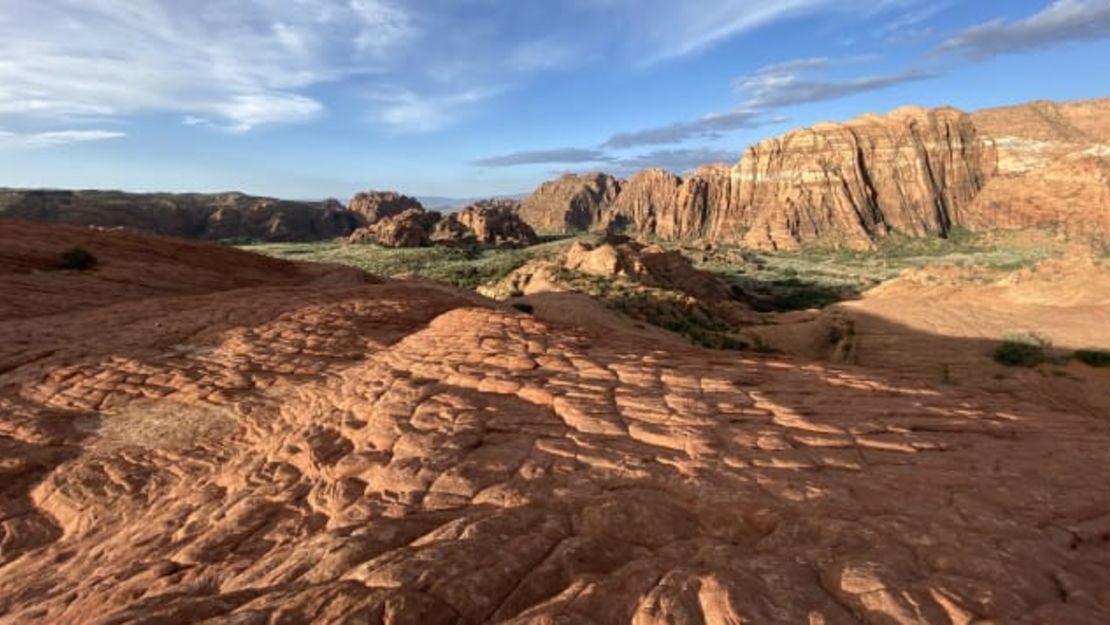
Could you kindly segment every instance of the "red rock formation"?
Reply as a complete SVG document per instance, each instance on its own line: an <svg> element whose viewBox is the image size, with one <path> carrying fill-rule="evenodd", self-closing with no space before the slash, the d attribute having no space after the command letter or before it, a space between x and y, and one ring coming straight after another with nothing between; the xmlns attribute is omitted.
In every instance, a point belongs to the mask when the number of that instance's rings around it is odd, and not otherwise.
<svg viewBox="0 0 1110 625"><path fill-rule="evenodd" d="M439 212L427 211L422 208L410 208L399 213L380 218L373 223L359 228L347 240L351 243L374 243L387 247L424 247L432 244L432 231L443 216Z"/></svg>
<svg viewBox="0 0 1110 625"><path fill-rule="evenodd" d="M365 225L371 225L384 218L394 216L411 209L418 209L423 210L423 206L416 199L391 191L375 191L371 190L359 193L352 197L347 208L361 217Z"/></svg>
<svg viewBox="0 0 1110 625"><path fill-rule="evenodd" d="M869 115L843 123L824 123L753 145L731 171L719 166L705 167L684 179L661 170L645 170L619 186L619 194L582 194L590 179L567 176L544 185L526 204L521 216L541 230L609 229L674 240L705 239L743 243L754 248L791 249L807 245L869 249L890 234L943 237L956 225L981 230L997 228L1052 227L1073 235L1110 241L1110 109L1110 99L1059 104L1042 102L966 114L951 108L929 109L906 107L885 116Z"/></svg>
<svg viewBox="0 0 1110 625"><path fill-rule="evenodd" d="M983 110L971 115L981 134L989 138L997 153L997 169L964 216L966 225L974 229L1013 228L1053 228L1073 238L1086 239L1102 244L1110 243L1110 103L1109 99L1064 103L1037 102L1026 105Z"/></svg>
<svg viewBox="0 0 1110 625"><path fill-rule="evenodd" d="M321 265L287 263L194 242L71 227L0 222L0 585L0 622L23 623L578 623L1043 623L1110 623L1110 462L1110 435L1102 414L1047 407L1018 395L817 363L701 350L633 326L583 314L581 325L523 315L463 291L419 281L366 282L358 272ZM90 272L29 271L47 251L76 245L93 250L102 262ZM11 305L36 301L13 315Z"/></svg>
<svg viewBox="0 0 1110 625"><path fill-rule="evenodd" d="M467 206L454 215L459 223L473 233L477 241L483 244L510 247L522 247L538 243L538 238L533 228L523 221L517 213L520 203L513 200L485 200Z"/></svg>
<svg viewBox="0 0 1110 625"><path fill-rule="evenodd" d="M649 169L635 175L622 185L621 192L606 215L612 230L630 229L642 235L668 240L687 240L705 237L717 214L727 206L731 193L730 171L728 165L703 165L684 179L660 169Z"/></svg>
<svg viewBox="0 0 1110 625"><path fill-rule="evenodd" d="M539 233L562 233L586 231L598 227L604 227L604 213L609 208L620 192L620 182L606 174L595 172L582 175L567 174L555 180L544 183L530 196L522 201L519 211L520 217Z"/></svg>
<svg viewBox="0 0 1110 625"><path fill-rule="evenodd" d="M844 124L825 124L794 131L781 138L767 140L749 149L733 171L733 196L719 224L738 229L713 231L713 239L738 240L757 248L790 249L809 244L866 249L893 231L913 236L945 236L985 182L991 170L990 151L979 138L969 116L953 109L902 108L885 117L866 116Z"/></svg>

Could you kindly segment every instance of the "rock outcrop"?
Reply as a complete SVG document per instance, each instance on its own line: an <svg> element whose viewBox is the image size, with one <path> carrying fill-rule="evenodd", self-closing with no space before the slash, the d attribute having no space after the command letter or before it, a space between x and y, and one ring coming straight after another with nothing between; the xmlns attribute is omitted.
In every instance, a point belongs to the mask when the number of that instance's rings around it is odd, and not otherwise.
<svg viewBox="0 0 1110 625"><path fill-rule="evenodd" d="M576 240L568 249L563 265L566 269L590 275L608 278L625 278L645 286L677 291L708 302L730 301L743 298L741 294L715 275L695 268L681 252L673 250L669 251L655 245L647 245L623 236L610 235L596 244Z"/></svg>
<svg viewBox="0 0 1110 625"><path fill-rule="evenodd" d="M466 206L453 216L459 223L473 233L479 243L504 247L523 247L536 244L538 240L536 233L517 213L520 203L514 200L485 200Z"/></svg>
<svg viewBox="0 0 1110 625"><path fill-rule="evenodd" d="M530 317L461 290L419 281L368 281L359 272L316 264L293 264L193 241L11 221L0 223L0 539L0 621L7 623L383 623L824 623L952 624L973 622L1099 624L1110 622L1110 467L1105 413L1062 410L1014 395L812 362L702 350L610 316L603 326L583 303L572 326L567 313ZM90 272L30 271L46 250L92 249L102 262Z"/></svg>
<svg viewBox="0 0 1110 625"><path fill-rule="evenodd" d="M970 117L954 109L902 108L885 117L866 116L844 124L825 124L792 132L781 138L767 140L749 149L733 171L734 192L720 222L741 228L713 231L711 239L738 240L756 248L789 249L811 244L864 249L893 232L914 236L947 236L993 171L992 150L979 137Z"/></svg>
<svg viewBox="0 0 1110 625"><path fill-rule="evenodd" d="M388 247L422 247L432 245L460 246L465 245L490 245L502 247L521 247L535 244L538 240L534 231L515 214L516 202L497 200L488 200L472 204L457 213L445 216L437 211L427 211L421 207L409 208L400 212L377 218L374 222L359 228L348 237L348 243L375 243Z"/></svg>
<svg viewBox="0 0 1110 625"><path fill-rule="evenodd" d="M567 176L545 184L525 203L520 215L540 231L610 230L674 240L708 239L767 249L792 249L810 245L863 249L873 247L892 234L919 237L945 237L956 227L975 229L1046 227L1107 243L1110 236L1110 99L1057 104L1041 102L967 114L951 108L904 107L884 116L868 115L843 123L823 123L762 142L748 149L731 171L722 166L703 167L684 179L661 170L646 170L621 183L598 184L600 175Z"/></svg>
<svg viewBox="0 0 1110 625"><path fill-rule="evenodd" d="M722 207L727 207L731 194L731 177L728 165L703 165L684 179L660 169L648 169L637 174L621 185L621 192L611 206L604 214L609 231L627 231L668 240L686 240L706 237Z"/></svg>
<svg viewBox="0 0 1110 625"><path fill-rule="evenodd" d="M972 119L982 135L988 137L997 155L997 169L967 211L966 225L973 229L1012 228L1051 228L1076 239L1084 239L1105 246L1110 245L1110 99L1066 103L1036 102L1025 105L984 110L972 114Z"/></svg>
<svg viewBox="0 0 1110 625"><path fill-rule="evenodd" d="M530 196L522 201L518 212L521 218L539 233L556 234L587 231L605 225L605 214L620 193L620 182L611 176L598 172L579 175L566 174L555 180L544 183Z"/></svg>
<svg viewBox="0 0 1110 625"><path fill-rule="evenodd" d="M145 194L110 191L0 190L0 217L15 218L38 222L125 228L178 237L213 240L309 241L348 236L359 224L359 218L334 200L319 202L298 202L251 196L239 193L211 194Z"/></svg>
<svg viewBox="0 0 1110 625"><path fill-rule="evenodd" d="M439 212L427 211L422 208L410 208L398 213L379 218L369 225L358 228L347 240L351 243L376 243L386 247L399 248L424 247L432 244L432 236L437 224L443 218Z"/></svg>
<svg viewBox="0 0 1110 625"><path fill-rule="evenodd" d="M371 190L358 193L352 197L348 206L349 210L360 216L363 225L371 225L382 219L403 213L408 210L416 209L423 210L424 208L419 201L411 197L392 191L381 191Z"/></svg>

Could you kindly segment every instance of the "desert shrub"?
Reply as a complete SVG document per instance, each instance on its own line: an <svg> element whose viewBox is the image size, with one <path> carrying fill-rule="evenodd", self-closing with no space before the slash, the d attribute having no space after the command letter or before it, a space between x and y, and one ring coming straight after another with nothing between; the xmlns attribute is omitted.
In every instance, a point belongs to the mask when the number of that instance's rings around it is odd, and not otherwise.
<svg viewBox="0 0 1110 625"><path fill-rule="evenodd" d="M1048 361L1045 342L1037 337L1026 335L1008 335L994 350L993 357L996 362L1008 366L1033 367Z"/></svg>
<svg viewBox="0 0 1110 625"><path fill-rule="evenodd" d="M80 247L72 247L61 253L59 265L61 269L70 270L82 271L90 269L96 265L98 261L96 257L92 253L85 249Z"/></svg>
<svg viewBox="0 0 1110 625"><path fill-rule="evenodd" d="M1074 355L1076 359L1085 364L1092 367L1110 367L1110 351L1093 349L1082 349L1076 351Z"/></svg>
<svg viewBox="0 0 1110 625"><path fill-rule="evenodd" d="M534 310L534 306L523 302L516 302L511 304L512 308L529 315L533 314Z"/></svg>

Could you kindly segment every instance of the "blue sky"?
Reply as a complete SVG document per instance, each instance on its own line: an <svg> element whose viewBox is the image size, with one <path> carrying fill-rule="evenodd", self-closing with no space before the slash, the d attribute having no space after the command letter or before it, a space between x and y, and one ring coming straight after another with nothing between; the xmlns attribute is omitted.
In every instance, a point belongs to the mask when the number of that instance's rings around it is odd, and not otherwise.
<svg viewBox="0 0 1110 625"><path fill-rule="evenodd" d="M192 191L237 190L293 198L348 197L360 188L397 189L410 194L467 197L526 192L559 172L601 169L623 175L642 167L659 166L680 172L702 162L734 162L749 144L793 127L912 105L954 105L967 110L1036 99L1071 99L1110 96L1110 0L537 0L0 0L0 186Z"/></svg>

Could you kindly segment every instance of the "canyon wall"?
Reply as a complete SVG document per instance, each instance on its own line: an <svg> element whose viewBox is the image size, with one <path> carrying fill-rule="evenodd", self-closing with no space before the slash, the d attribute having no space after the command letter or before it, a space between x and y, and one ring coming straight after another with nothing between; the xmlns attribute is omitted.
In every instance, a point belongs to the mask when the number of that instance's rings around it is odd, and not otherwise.
<svg viewBox="0 0 1110 625"><path fill-rule="evenodd" d="M706 240L739 243L760 249L794 249L809 245L858 249L872 248L890 235L945 237L957 226L980 231L999 228L1054 227L1068 234L1110 241L1110 99L1059 104L1040 102L967 114L950 107L931 109L904 107L884 116L868 115L843 123L823 123L760 142L747 150L736 166L706 165L684 179L659 169L644 170L623 183L608 178L608 194L585 193L588 183L604 175L568 176L547 184L524 203L530 210L520 214L542 233L613 229L669 240Z"/></svg>

